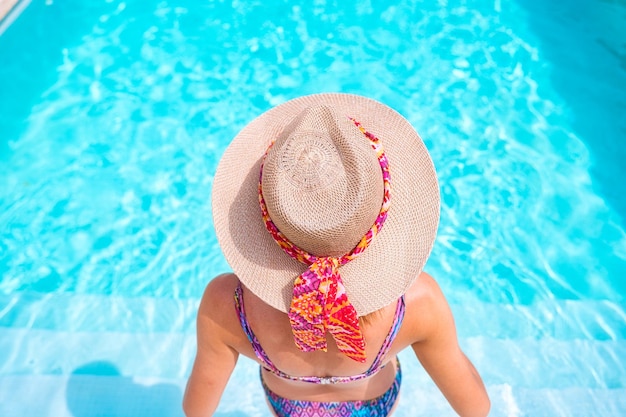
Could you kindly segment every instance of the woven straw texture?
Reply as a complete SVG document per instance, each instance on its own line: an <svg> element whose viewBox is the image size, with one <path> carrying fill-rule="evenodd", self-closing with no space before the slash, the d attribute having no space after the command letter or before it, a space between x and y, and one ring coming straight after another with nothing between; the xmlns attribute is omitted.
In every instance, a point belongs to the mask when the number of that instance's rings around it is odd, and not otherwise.
<svg viewBox="0 0 626 417"><path fill-rule="evenodd" d="M382 200L382 176L376 156L367 140L348 118L353 117L367 130L379 138L389 161L391 181L391 204L384 227L364 252L339 269L347 294L360 317L396 301L419 275L432 249L439 220L439 190L433 164L419 135L401 115L382 103L356 95L330 93L307 96L292 100L271 109L254 120L235 137L225 152L218 166L213 185L213 218L218 240L227 260L243 284L268 304L284 312L288 312L295 278L305 270L307 266L288 256L276 243L266 229L261 217L258 199L259 174L261 161L270 144L274 141L265 161L263 173L263 194L273 222L293 243L316 255L338 256L350 251L372 225L379 211Z"/></svg>
<svg viewBox="0 0 626 417"><path fill-rule="evenodd" d="M263 194L271 219L278 228L292 243L316 256L340 256L352 250L374 222L379 212L383 198L383 185L380 165L370 144L352 121L335 113L332 107L318 106L305 109L279 136L266 157L263 172Z"/></svg>

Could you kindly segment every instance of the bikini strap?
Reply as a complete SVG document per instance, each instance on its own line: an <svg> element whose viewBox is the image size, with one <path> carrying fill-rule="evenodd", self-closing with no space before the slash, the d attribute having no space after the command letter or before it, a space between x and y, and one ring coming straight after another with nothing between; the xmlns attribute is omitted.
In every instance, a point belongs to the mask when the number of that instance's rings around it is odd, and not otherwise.
<svg viewBox="0 0 626 417"><path fill-rule="evenodd" d="M405 299L403 294L397 303L397 304L393 322L388 334L382 344L380 349L371 366L365 373L369 376L377 372L381 367L382 362L387 354L395 338L401 327L404 317L406 308L405 307Z"/></svg>
<svg viewBox="0 0 626 417"><path fill-rule="evenodd" d="M404 295L398 300L393 323L378 353L369 369L365 372L361 374L350 376L333 376L329 377L307 376L293 376L280 371L272 362L260 344L257 337L252 330L246 318L242 286L239 282L235 290L234 297L235 305L241 326L249 341L257 357L265 369L280 377L288 380L321 384L347 383L363 379L368 377L374 374L384 367L382 363L392 344L401 326L404 317L405 309Z"/></svg>
<svg viewBox="0 0 626 417"><path fill-rule="evenodd" d="M276 368L265 352L257 338L253 332L246 318L245 311L242 286L240 282L238 282L234 295L235 305L241 326L249 341L257 357L262 363L263 367L272 372L278 375L282 374L282 372Z"/></svg>

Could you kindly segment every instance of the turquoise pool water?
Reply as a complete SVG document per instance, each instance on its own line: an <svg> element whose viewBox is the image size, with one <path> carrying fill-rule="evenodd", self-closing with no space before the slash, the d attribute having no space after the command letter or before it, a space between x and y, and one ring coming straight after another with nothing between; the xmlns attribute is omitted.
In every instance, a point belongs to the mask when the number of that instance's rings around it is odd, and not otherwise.
<svg viewBox="0 0 626 417"><path fill-rule="evenodd" d="M216 163L231 138L257 114L290 98L326 90L365 94L389 104L408 118L424 138L439 172L442 196L442 221L428 271L438 279L454 310L462 346L481 372L493 400L493 416L626 416L626 198L624 194L626 143L626 6L621 2L580 0L563 9L533 1L360 2L355 6L332 1L294 2L107 1L69 2L33 2L0 39L0 359L0 416L179 416L182 392L194 352L194 315L203 287L216 274L228 269L215 240L210 217L210 188ZM402 358L406 373L398 416L454 415L408 351ZM218 416L267 416L255 364L242 359L226 391Z"/></svg>

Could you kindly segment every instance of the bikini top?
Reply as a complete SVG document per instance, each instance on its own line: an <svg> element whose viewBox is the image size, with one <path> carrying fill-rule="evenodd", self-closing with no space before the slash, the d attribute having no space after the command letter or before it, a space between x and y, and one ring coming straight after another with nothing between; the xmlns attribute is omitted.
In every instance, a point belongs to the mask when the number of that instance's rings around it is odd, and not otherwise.
<svg viewBox="0 0 626 417"><path fill-rule="evenodd" d="M273 363L265 352L251 328L246 318L241 284L239 283L234 293L235 305L242 328L251 344L256 355L265 369L284 379L319 384L331 384L352 382L366 378L374 374L384 367L383 360L388 351L400 328L404 317L405 309L404 295L398 301L392 325L378 353L369 369L363 373L351 376L333 376L329 377L307 376L293 376L280 371Z"/></svg>

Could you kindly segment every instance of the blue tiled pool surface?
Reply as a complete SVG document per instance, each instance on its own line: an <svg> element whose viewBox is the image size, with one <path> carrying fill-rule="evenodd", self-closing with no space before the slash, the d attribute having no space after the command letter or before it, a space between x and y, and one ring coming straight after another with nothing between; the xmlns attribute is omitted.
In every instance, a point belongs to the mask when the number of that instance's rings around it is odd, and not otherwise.
<svg viewBox="0 0 626 417"><path fill-rule="evenodd" d="M565 7L535 1L413 2L344 4L337 2L174 2L107 1L32 2L0 38L0 357L0 416L180 416L182 394L195 349L194 317L204 286L215 274L229 269L218 248L211 223L210 190L216 163L232 137L256 115L291 98L324 91L357 93L383 101L408 118L425 140L439 174L442 198L442 216L438 239L426 269L437 278L453 308L462 346L481 373L492 398L494 416L626 416L626 198L623 191L626 172L626 7L622 2L577 0ZM455 415L414 358L406 351L402 355L405 377L397 416ZM230 381L217 416L268 416L254 363L242 359Z"/></svg>

